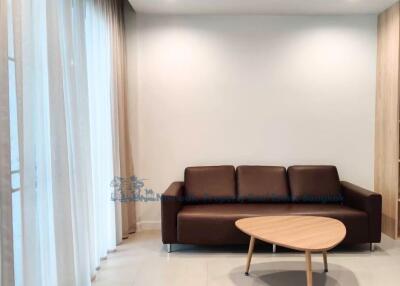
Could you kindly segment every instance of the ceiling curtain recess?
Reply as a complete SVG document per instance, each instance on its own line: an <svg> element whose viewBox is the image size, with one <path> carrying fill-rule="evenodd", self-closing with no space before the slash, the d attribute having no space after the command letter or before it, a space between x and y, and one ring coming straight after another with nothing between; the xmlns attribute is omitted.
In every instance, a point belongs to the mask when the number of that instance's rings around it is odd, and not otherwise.
<svg viewBox="0 0 400 286"><path fill-rule="evenodd" d="M0 212L1 234L0 280L2 286L59 286L64 285L89 286L99 268L100 260L108 255L124 237L135 230L134 202L127 204L111 201L111 195L114 190L110 184L115 177L129 177L133 175L133 167L126 116L125 59L125 45L122 1L92 0L8 0L0 0L0 133ZM12 225L10 147L10 129L17 129L17 146L19 162L21 205L21 223ZM15 90L17 101L17 127L10 123L9 93L8 84L11 75L7 63L7 33L12 33L16 83ZM12 237L13 229L21 228L21 238ZM7 16L12 18L13 28L7 32ZM19 250L15 253L15 244Z"/></svg>

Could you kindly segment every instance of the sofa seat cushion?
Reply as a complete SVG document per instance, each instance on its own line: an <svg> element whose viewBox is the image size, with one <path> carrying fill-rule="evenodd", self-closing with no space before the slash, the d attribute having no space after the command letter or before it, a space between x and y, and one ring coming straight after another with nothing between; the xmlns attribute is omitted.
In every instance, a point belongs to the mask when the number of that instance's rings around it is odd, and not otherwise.
<svg viewBox="0 0 400 286"><path fill-rule="evenodd" d="M290 200L290 196L285 167L259 166L239 166L237 169L237 178L238 198L240 201L251 202L287 202Z"/></svg>
<svg viewBox="0 0 400 286"><path fill-rule="evenodd" d="M341 192L341 187L338 173L335 166L293 166L288 168L288 176L292 199L293 201L297 202L320 203L335 203L342 202L343 198Z"/></svg>
<svg viewBox="0 0 400 286"><path fill-rule="evenodd" d="M368 242L368 218L367 213L339 204L206 204L200 205L185 205L178 214L177 223L178 243L218 245L231 244L243 244L248 243L249 237L238 230L234 224L236 220L249 217L276 215L310 215L334 218L343 222L347 229L347 234L344 242L353 243L361 243Z"/></svg>
<svg viewBox="0 0 400 286"><path fill-rule="evenodd" d="M216 203L231 202L236 200L236 196L235 191L236 187L235 178L235 170L233 166L213 166L211 167L189 167L185 169L185 199L190 202L194 203L205 202L214 202Z"/></svg>

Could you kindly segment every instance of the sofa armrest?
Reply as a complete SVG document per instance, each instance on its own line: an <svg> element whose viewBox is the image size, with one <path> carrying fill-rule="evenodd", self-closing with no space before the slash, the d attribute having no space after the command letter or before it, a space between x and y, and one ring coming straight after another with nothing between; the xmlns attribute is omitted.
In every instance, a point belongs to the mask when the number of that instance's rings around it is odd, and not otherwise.
<svg viewBox="0 0 400 286"><path fill-rule="evenodd" d="M162 231L162 241L166 244L177 243L177 216L183 204L183 198L184 182L173 182L168 188L161 196L161 209Z"/></svg>
<svg viewBox="0 0 400 286"><path fill-rule="evenodd" d="M382 205L382 198L380 194L367 190L355 185L348 182L342 181L341 183L344 200L344 204L353 208L358 209L364 211L368 214L369 226L369 238L371 243L381 241L381 227Z"/></svg>

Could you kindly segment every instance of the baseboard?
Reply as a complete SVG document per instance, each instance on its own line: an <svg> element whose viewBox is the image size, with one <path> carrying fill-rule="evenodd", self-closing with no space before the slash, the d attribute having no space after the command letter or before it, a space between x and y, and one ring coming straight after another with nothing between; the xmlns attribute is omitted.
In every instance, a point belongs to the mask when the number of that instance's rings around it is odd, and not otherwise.
<svg viewBox="0 0 400 286"><path fill-rule="evenodd" d="M150 230L161 230L161 222L159 221L140 221L142 222L137 222L137 231Z"/></svg>

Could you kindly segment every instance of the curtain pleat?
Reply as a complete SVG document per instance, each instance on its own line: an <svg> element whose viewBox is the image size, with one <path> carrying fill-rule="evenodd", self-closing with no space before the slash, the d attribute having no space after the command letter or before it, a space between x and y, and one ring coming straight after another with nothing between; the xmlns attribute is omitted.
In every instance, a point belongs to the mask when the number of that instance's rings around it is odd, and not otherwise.
<svg viewBox="0 0 400 286"><path fill-rule="evenodd" d="M118 0L114 0L109 2L112 10L110 24L112 31L111 33L113 66L113 78L115 97L116 102L114 107L117 111L116 129L119 136L118 144L120 161L120 173L122 177L127 178L134 176L133 163L132 145L130 141L130 136L131 129L128 123L127 85L126 70L126 46L125 31L123 11L123 3ZM131 233L136 232L136 213L134 201L129 201L122 204L121 208L122 214L122 236L126 237ZM125 192L133 192L130 184Z"/></svg>

